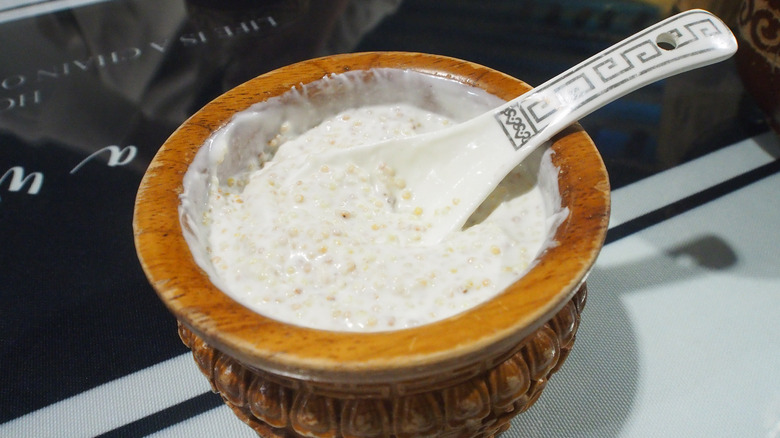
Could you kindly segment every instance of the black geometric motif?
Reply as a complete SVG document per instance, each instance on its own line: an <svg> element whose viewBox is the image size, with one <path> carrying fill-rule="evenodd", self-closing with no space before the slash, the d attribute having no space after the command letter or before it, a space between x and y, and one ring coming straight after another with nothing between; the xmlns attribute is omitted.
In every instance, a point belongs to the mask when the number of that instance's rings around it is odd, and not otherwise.
<svg viewBox="0 0 780 438"><path fill-rule="evenodd" d="M515 150L517 150L529 140L537 132L531 130L531 125L524 116L522 109L517 105L507 107L501 111L496 113L495 116Z"/></svg>
<svg viewBox="0 0 780 438"><path fill-rule="evenodd" d="M554 115L561 111L570 112L603 95L614 90L631 88L632 83L638 84L641 77L647 73L677 60L714 50L713 48L676 50L696 41L725 33L710 17L687 23L681 22L679 15L675 23L660 24L617 45L610 49L585 61L574 74L570 73L556 77L526 94L526 98L520 103L511 104L496 111L494 116L516 151L548 126ZM656 40L660 32L671 36L676 42L675 50L661 50Z"/></svg>

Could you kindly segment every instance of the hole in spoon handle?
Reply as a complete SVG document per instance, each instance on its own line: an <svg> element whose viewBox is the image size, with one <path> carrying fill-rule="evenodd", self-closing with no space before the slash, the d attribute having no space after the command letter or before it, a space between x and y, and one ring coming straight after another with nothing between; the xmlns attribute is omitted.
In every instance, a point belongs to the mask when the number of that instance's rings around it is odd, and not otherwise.
<svg viewBox="0 0 780 438"><path fill-rule="evenodd" d="M518 150L524 146L534 147L591 112L616 99L645 85L670 76L727 59L736 52L737 46L736 40L730 30L719 18L704 10L690 10L678 14L637 33L599 53L516 99L500 107L494 114L513 148Z"/></svg>

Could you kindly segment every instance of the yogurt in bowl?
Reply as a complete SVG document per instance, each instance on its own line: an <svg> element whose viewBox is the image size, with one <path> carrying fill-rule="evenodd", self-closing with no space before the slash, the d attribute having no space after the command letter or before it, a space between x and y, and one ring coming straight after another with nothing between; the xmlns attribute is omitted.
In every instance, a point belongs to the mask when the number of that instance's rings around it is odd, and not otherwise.
<svg viewBox="0 0 780 438"><path fill-rule="evenodd" d="M414 203L409 211L395 211L392 200L404 196L405 185L388 169L319 168L299 184L286 170L320 147L337 147L342 137L372 141L385 135L406 135L467 119L531 89L526 83L489 68L442 56L413 53L383 52L339 55L302 62L259 76L212 101L180 126L161 147L145 174L137 194L133 227L138 257L152 287L177 320L181 337L209 382L235 414L263 437L398 437L453 436L491 437L507 429L511 418L531 406L572 348L586 296L585 279L603 243L609 215L609 182L598 152L583 129L575 125L553 138L548 147L526 160L460 232L443 241L441 247L426 247L416 241L427 225L416 220ZM517 226L515 217L531 224Z"/></svg>
<svg viewBox="0 0 780 438"><path fill-rule="evenodd" d="M191 232L186 235L200 265L223 291L252 310L281 321L324 330L375 331L408 328L446 318L488 300L518 279L531 265L538 253L551 244L554 231L568 213L560 204L555 170L547 152L536 154L507 177L461 231L453 233L437 245L420 244L430 224L420 218L424 204L405 211L395 208L396 199L414 199L414 195L387 165L367 170L350 163L339 166L324 166L291 182L287 177L305 164L309 156L335 148L347 148L439 130L495 107L502 101L475 87L414 71L384 68L329 76L239 112L207 140L185 177L180 214ZM333 99L324 109L311 104L311 93L320 101ZM338 99L345 87L355 99Z"/></svg>

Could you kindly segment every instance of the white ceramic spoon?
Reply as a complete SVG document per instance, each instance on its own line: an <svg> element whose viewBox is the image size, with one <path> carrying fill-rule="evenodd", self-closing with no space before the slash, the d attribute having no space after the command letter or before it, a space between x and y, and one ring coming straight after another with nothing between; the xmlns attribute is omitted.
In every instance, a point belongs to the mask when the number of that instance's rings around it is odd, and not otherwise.
<svg viewBox="0 0 780 438"><path fill-rule="evenodd" d="M400 211L422 208L421 219L430 226L423 239L422 244L434 244L450 232L459 229L506 175L535 149L568 126L602 106L654 81L729 58L737 49L736 40L725 24L715 16L703 10L691 10L676 15L650 27L610 47L517 98L487 113L440 131L343 150L337 150L314 157L297 175L318 168L323 164L353 163L364 168L374 168L381 163L394 168L397 177L402 178L412 195L409 199L394 195L395 208Z"/></svg>

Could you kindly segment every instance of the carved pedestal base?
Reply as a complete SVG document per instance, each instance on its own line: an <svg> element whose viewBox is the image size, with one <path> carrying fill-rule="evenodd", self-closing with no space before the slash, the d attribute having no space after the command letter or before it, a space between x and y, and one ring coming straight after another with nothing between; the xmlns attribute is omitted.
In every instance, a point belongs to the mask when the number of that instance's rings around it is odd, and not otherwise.
<svg viewBox="0 0 780 438"><path fill-rule="evenodd" d="M403 438L440 437L486 438L493 437L508 429L511 418L527 409L537 400L551 375L560 368L573 345L587 293L584 283L575 296L553 317L513 349L497 357L487 358L472 367L475 373L458 369L459 378L426 382L416 381L412 384L392 383L368 396L365 391L356 391L355 386L299 381L250 368L206 344L202 339L180 324L179 333L184 343L193 351L194 359L211 384L212 388L238 416L261 436L270 438L314 437L351 438L388 437Z"/></svg>

